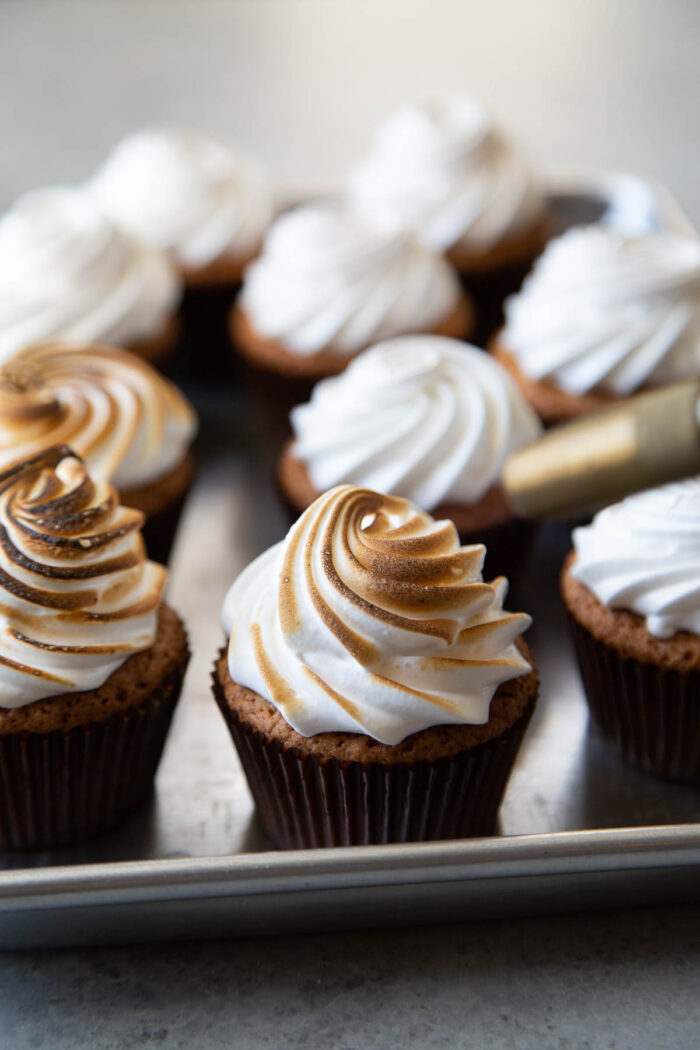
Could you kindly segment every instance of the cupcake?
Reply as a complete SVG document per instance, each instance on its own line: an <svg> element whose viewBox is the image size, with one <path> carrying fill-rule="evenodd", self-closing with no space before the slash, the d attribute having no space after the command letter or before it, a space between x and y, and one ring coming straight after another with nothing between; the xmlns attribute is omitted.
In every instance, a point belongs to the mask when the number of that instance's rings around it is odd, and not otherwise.
<svg viewBox="0 0 700 1050"><path fill-rule="evenodd" d="M353 205L372 216L389 216L418 234L433 249L447 253L476 297L480 332L489 333L497 324L503 295L518 288L533 260L544 247L548 226L544 192L524 152L495 123L484 106L470 96L456 95L401 107L380 126L368 156L358 164L348 179L347 194Z"/></svg>
<svg viewBox="0 0 700 1050"><path fill-rule="evenodd" d="M598 513L590 526L573 531L573 548L562 573L562 595L569 615L587 699L593 719L604 737L631 763L667 779L699 785L700 781L700 477L640 493Z"/></svg>
<svg viewBox="0 0 700 1050"><path fill-rule="evenodd" d="M210 375L213 367L220 371L231 366L226 326L227 314L245 268L257 255L273 213L273 196L266 176L257 160L239 146L231 146L199 135L163 129L147 129L132 134L116 146L91 181L88 188L108 216L123 229L169 255L184 280L183 318L184 326L183 364L187 371Z"/></svg>
<svg viewBox="0 0 700 1050"><path fill-rule="evenodd" d="M488 550L487 570L514 577L524 559L531 535L531 524L514 516L499 483L503 462L510 452L538 438L542 426L505 371L482 351L455 340L434 336L410 336L384 342L358 356L341 375L323 381L315 387L310 402L292 409L291 420L294 437L284 448L278 467L278 478L283 497L297 515L321 493L338 484L351 483L408 499L435 516L453 521L463 543L483 542Z"/></svg>
<svg viewBox="0 0 700 1050"><path fill-rule="evenodd" d="M517 295L505 302L506 324L490 346L495 356L512 374L522 391L547 424L582 416L646 388L700 376L700 240L665 231L631 235L603 225L575 228L550 243Z"/></svg>
<svg viewBox="0 0 700 1050"><path fill-rule="evenodd" d="M408 501L342 485L322 495L303 515L284 540L264 553L245 570L227 594L222 619L229 644L216 661L214 693L237 748L266 833L283 849L424 840L491 833L505 785L536 701L537 679L521 636L531 618L503 611L507 581L482 582L483 546L460 547L454 525L436 521Z"/></svg>
<svg viewBox="0 0 700 1050"><path fill-rule="evenodd" d="M187 637L178 616L161 600L167 570L147 560L139 530L143 515L121 506L111 484L91 481L83 463L68 448L59 446L45 451L0 473L0 564L0 848L50 848L75 843L108 830L147 800L188 660Z"/></svg>
<svg viewBox="0 0 700 1050"><path fill-rule="evenodd" d="M0 220L0 361L5 361L31 342L53 339L79 342L100 342L123 347L152 362L162 362L178 336L176 312L181 292L180 281L165 255L120 231L102 214L86 192L69 188L55 188L31 192L20 198Z"/></svg>
<svg viewBox="0 0 700 1050"><path fill-rule="evenodd" d="M242 291L231 318L232 337L237 350L249 365L272 410L269 414L286 424L286 413L291 406L308 398L314 381L341 372L355 355L380 339L415 332L430 332L458 337L468 335L473 313L451 266L439 255L426 248L411 235L384 224L362 218L336 205L299 207L283 215L272 226L259 259L246 271Z"/></svg>
<svg viewBox="0 0 700 1050"><path fill-rule="evenodd" d="M194 475L194 461L189 450L197 428L196 414L183 395L149 365L126 351L100 346L47 343L30 346L0 366L0 471L57 444L67 444L83 458L94 482L110 481L119 490L122 503L144 513L143 533L150 557L166 564L184 502Z"/></svg>

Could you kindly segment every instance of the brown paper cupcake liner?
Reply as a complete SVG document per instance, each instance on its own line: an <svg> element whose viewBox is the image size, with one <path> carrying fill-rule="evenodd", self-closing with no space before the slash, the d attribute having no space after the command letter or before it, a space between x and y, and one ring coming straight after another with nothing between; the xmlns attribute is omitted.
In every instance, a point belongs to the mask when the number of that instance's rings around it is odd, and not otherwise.
<svg viewBox="0 0 700 1050"><path fill-rule="evenodd" d="M141 530L149 559L164 565L168 564L181 516L189 492L189 488L180 496L155 513L147 517Z"/></svg>
<svg viewBox="0 0 700 1050"><path fill-rule="evenodd" d="M480 348L485 349L492 335L502 326L504 318L503 305L506 298L518 292L532 265L533 258L523 262L501 267L497 270L461 275L461 282L464 289L471 297L475 305L477 322L469 341Z"/></svg>
<svg viewBox="0 0 700 1050"><path fill-rule="evenodd" d="M622 657L615 649L596 638L570 614L569 619L590 712L602 735L630 762L651 773L673 781L700 785L700 671L680 672Z"/></svg>
<svg viewBox="0 0 700 1050"><path fill-rule="evenodd" d="M100 722L93 722L64 731L21 733L0 736L0 849L43 849L75 844L107 831L143 804L149 796L173 712L179 696L187 663L186 659L143 703Z"/></svg>
<svg viewBox="0 0 700 1050"><path fill-rule="evenodd" d="M485 579L491 579L500 575L506 576L511 585L516 584L526 563L536 532L534 523L518 518L513 518L476 532L460 531L460 542L465 545L482 542L486 547L486 554L483 573Z"/></svg>
<svg viewBox="0 0 700 1050"><path fill-rule="evenodd" d="M316 379L294 378L286 377L258 367L246 359L241 357L239 361L242 378L247 390L254 414L258 436L264 441L269 451L279 451L292 434L289 416L292 408L310 399Z"/></svg>
<svg viewBox="0 0 700 1050"><path fill-rule="evenodd" d="M227 387L239 385L241 380L241 369L231 344L228 332L228 316L233 302L240 287L240 283L233 281L225 284L191 286L186 288L181 306L182 325L180 338L168 363L166 374L177 383L197 381L224 383Z"/></svg>
<svg viewBox="0 0 700 1050"><path fill-rule="evenodd" d="M214 695L234 741L266 834L281 848L290 849L407 842L480 836L492 833L506 784L536 702L534 696L521 718L501 736L450 758L386 765L379 763L366 764L302 754L297 748L285 748L279 740L269 739L240 718L227 704L216 670L212 677Z"/></svg>

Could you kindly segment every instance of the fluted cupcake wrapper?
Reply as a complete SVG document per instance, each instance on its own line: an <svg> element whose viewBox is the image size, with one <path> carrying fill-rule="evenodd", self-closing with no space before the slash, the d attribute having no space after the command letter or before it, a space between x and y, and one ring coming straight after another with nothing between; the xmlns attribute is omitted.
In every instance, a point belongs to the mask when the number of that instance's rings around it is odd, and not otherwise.
<svg viewBox="0 0 700 1050"><path fill-rule="evenodd" d="M297 748L285 748L279 740L267 738L230 709L216 671L213 675L213 691L239 755L265 832L280 848L289 849L422 841L487 835L492 832L509 775L535 705L534 696L524 714L508 731L495 739L453 756L430 761L391 764L348 762L311 755L304 756Z"/></svg>
<svg viewBox="0 0 700 1050"><path fill-rule="evenodd" d="M241 282L231 281L224 284L194 285L186 287L181 305L182 327L179 341L165 371L175 382L201 381L229 385L238 385L240 381L240 368L228 335L228 316Z"/></svg>
<svg viewBox="0 0 700 1050"><path fill-rule="evenodd" d="M143 703L100 722L92 722L64 731L19 733L0 736L0 849L43 849L75 844L107 831L144 803L149 795L173 712L179 696L187 663L186 659Z"/></svg>
<svg viewBox="0 0 700 1050"><path fill-rule="evenodd" d="M616 649L598 640L573 617L569 616L570 623L586 695L591 714L602 735L630 762L651 773L673 781L700 785L700 671L680 672L622 657Z"/></svg>
<svg viewBox="0 0 700 1050"><path fill-rule="evenodd" d="M287 377L257 366L242 357L240 361L242 378L248 392L257 426L258 436L263 440L268 451L277 452L291 436L290 411L297 405L309 401L315 384L317 380L295 377Z"/></svg>
<svg viewBox="0 0 700 1050"><path fill-rule="evenodd" d="M520 518L513 518L477 532L460 531L460 542L465 545L482 542L486 547L486 554L483 573L485 579L490 579L500 575L506 576L511 586L518 581L529 554L535 535L535 524Z"/></svg>
<svg viewBox="0 0 700 1050"><path fill-rule="evenodd" d="M485 348L493 335L502 325L504 320L503 305L506 298L518 292L532 265L532 260L522 263L513 263L494 270L460 275L462 286L471 297L475 305L477 322L469 340L474 345Z"/></svg>
<svg viewBox="0 0 700 1050"><path fill-rule="evenodd" d="M142 528L142 533L146 546L148 558L166 566L169 560L182 513L189 491L189 485L187 490L180 496L146 519Z"/></svg>

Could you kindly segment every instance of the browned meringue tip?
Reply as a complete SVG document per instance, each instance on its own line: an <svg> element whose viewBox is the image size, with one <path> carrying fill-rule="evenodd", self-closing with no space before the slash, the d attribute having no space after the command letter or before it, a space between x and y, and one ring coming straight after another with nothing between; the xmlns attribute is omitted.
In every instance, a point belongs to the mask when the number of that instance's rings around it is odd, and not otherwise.
<svg viewBox="0 0 700 1050"><path fill-rule="evenodd" d="M146 516L139 510L121 505L119 494L110 482L93 482L83 458L66 445L55 445L25 460L17 461L0 474L0 494L26 479L37 479L43 475L44 483L38 492L32 491L31 497L25 500L25 506L30 518L13 507L10 515L15 525L24 535L28 548L54 547L68 554L72 548L77 553L106 546L127 533L142 530ZM59 474L62 465L66 468L75 467L75 476L67 479ZM104 529L104 520L116 512L119 520ZM106 489L106 496L96 500L100 484ZM80 535L88 529L94 529L94 534L89 537Z"/></svg>
<svg viewBox="0 0 700 1050"><path fill-rule="evenodd" d="M0 473L0 491L9 484L45 469L53 469L64 459L74 459L83 464L82 458L67 445L55 445L40 452L26 459L15 462Z"/></svg>

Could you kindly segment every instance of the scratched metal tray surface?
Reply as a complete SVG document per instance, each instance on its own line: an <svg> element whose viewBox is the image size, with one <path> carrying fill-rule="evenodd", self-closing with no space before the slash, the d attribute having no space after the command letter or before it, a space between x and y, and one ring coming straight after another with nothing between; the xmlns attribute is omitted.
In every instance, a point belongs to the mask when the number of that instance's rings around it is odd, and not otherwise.
<svg viewBox="0 0 700 1050"><path fill-rule="evenodd" d="M281 853L273 849L258 827L252 801L224 724L209 692L209 674L222 637L217 616L228 585L253 556L283 536L288 524L275 491L272 465L241 390L189 389L203 422L197 448L199 475L184 516L172 563L169 599L187 622L193 656L149 806L113 833L74 849L31 854L0 854L0 948L50 946L192 938L435 921L700 898L700 792L662 782L624 765L605 746L590 726L557 591L558 570L569 545L569 529L560 523L543 527L510 607L530 611L535 621L528 636L542 679L541 699L508 786L496 835L488 839ZM687 227L687 220L665 193L628 177L561 172L554 181L553 198L563 225L610 210L622 223Z"/></svg>

